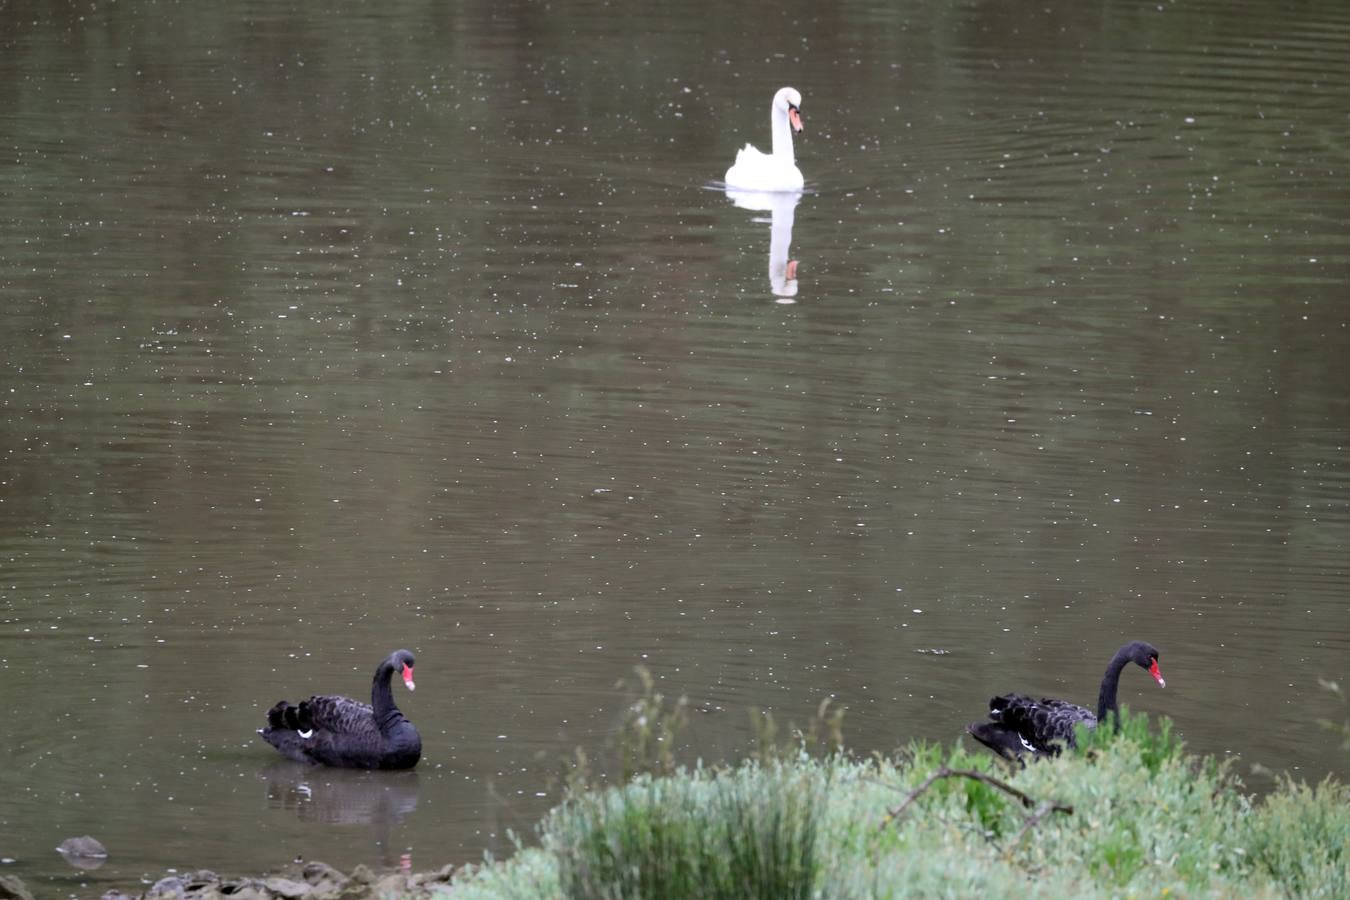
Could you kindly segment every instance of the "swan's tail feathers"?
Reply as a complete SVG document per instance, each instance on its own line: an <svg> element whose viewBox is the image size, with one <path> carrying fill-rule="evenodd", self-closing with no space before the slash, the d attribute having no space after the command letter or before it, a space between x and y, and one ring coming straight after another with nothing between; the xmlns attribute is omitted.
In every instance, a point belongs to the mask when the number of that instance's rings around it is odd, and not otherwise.
<svg viewBox="0 0 1350 900"><path fill-rule="evenodd" d="M288 701L280 700L267 712L268 727L272 729L294 728L294 708ZM291 724L287 722L287 716L291 716Z"/></svg>
<svg viewBox="0 0 1350 900"><path fill-rule="evenodd" d="M303 737L310 737L314 728L314 711L311 698L296 705L284 700L278 702L267 712L268 730L288 730L298 732Z"/></svg>
<svg viewBox="0 0 1350 900"><path fill-rule="evenodd" d="M1036 754L1035 748L1028 744L1016 730L1003 726L996 722L976 722L967 726L967 732L974 738L1003 759L1020 762L1024 753Z"/></svg>
<svg viewBox="0 0 1350 900"><path fill-rule="evenodd" d="M259 732L266 742L273 746L282 756L293 761L311 764L315 764L316 760L310 755L308 742L295 731L290 729L282 729L266 728Z"/></svg>
<svg viewBox="0 0 1350 900"><path fill-rule="evenodd" d="M736 165L747 164L753 164L757 160L767 156L748 142L744 147L737 151Z"/></svg>
<svg viewBox="0 0 1350 900"><path fill-rule="evenodd" d="M301 702L295 710L295 729L301 738L307 739L313 736L314 726L314 716L311 701L306 700Z"/></svg>
<svg viewBox="0 0 1350 900"><path fill-rule="evenodd" d="M314 763L307 738L312 736L313 723L305 702L297 706L283 700L277 702L267 713L267 727L258 730L259 734L283 756L296 762Z"/></svg>

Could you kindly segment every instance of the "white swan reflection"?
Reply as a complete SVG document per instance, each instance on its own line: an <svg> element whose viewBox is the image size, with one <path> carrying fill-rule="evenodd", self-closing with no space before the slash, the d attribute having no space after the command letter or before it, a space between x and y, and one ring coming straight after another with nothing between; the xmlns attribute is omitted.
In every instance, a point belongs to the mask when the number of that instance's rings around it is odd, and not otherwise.
<svg viewBox="0 0 1350 900"><path fill-rule="evenodd" d="M769 279L772 293L783 302L789 302L798 294L797 275L798 261L789 258L789 254L796 207L802 196L801 191L783 191L773 192L740 190L727 187L725 191L726 196L739 208L756 211L768 211L770 215L771 235L769 255Z"/></svg>

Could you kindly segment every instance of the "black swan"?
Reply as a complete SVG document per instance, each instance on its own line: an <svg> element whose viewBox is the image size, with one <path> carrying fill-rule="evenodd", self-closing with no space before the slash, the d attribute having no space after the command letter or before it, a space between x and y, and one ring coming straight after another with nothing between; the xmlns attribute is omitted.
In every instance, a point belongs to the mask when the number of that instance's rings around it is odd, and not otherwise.
<svg viewBox="0 0 1350 900"><path fill-rule="evenodd" d="M382 660L375 672L371 692L371 706L342 696L312 696L296 705L282 699L268 711L268 726L257 732L285 757L298 761L338 767L373 769L405 769L414 767L420 758L421 743L419 734L394 703L390 682L394 672L400 672L409 690L413 690L414 655L401 648Z"/></svg>
<svg viewBox="0 0 1350 900"><path fill-rule="evenodd" d="M1061 745L1076 747L1075 726L1081 724L1090 729L1109 716L1118 714L1117 696L1120 674L1130 661L1147 670L1161 688L1166 686L1158 666L1159 652L1147 642L1134 641L1119 648L1111 660L1101 682L1096 716L1087 708L1058 699L1036 699L1016 694L997 696L990 700L989 722L976 722L967 727L967 733L1005 759L1019 759L1024 752L1035 757L1059 755Z"/></svg>

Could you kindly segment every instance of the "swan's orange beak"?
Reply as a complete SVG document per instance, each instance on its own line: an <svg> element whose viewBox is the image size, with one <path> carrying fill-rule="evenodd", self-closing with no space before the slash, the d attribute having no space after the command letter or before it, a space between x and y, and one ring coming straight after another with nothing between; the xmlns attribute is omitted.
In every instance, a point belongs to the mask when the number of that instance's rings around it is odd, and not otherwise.
<svg viewBox="0 0 1350 900"><path fill-rule="evenodd" d="M403 667L402 676L405 683L409 691L415 691L415 686L413 676L414 667L406 665Z"/></svg>
<svg viewBox="0 0 1350 900"><path fill-rule="evenodd" d="M1149 674L1156 680L1160 687L1165 687L1165 681L1160 672L1158 664L1156 659L1154 659L1149 669Z"/></svg>
<svg viewBox="0 0 1350 900"><path fill-rule="evenodd" d="M794 260L789 260L786 266L785 276L789 281L797 278L798 261Z"/></svg>
<svg viewBox="0 0 1350 900"><path fill-rule="evenodd" d="M789 104L788 115L789 122L793 132L798 133L802 132L803 126L799 109L795 106Z"/></svg>

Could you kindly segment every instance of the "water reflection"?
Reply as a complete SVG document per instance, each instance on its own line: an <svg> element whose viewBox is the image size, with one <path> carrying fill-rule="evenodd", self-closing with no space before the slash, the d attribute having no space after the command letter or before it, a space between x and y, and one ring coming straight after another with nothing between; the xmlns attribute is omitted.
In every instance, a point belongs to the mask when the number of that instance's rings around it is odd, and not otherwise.
<svg viewBox="0 0 1350 900"><path fill-rule="evenodd" d="M725 194L736 206L748 210L769 212L771 232L768 269L771 292L782 301L792 301L798 293L797 274L798 261L789 258L796 207L802 196L802 192L774 192L748 191L726 188Z"/></svg>
<svg viewBox="0 0 1350 900"><path fill-rule="evenodd" d="M269 805L274 808L293 809L300 820L335 825L382 825L399 823L418 806L418 778L415 772L392 774L317 768L301 764L285 762L269 766L259 774L266 783Z"/></svg>

